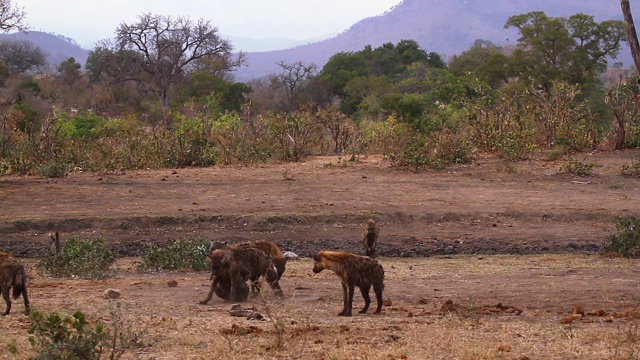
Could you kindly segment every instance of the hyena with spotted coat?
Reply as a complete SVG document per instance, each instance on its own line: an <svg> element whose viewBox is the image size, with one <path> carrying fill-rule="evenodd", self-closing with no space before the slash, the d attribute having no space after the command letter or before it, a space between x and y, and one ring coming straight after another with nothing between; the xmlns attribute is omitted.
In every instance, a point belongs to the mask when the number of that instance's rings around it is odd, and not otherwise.
<svg viewBox="0 0 640 360"><path fill-rule="evenodd" d="M371 302L369 294L369 290L373 286L377 302L377 307L374 313L379 314L382 308L383 302L382 295L384 287L384 269L376 260L368 257L340 251L320 251L314 257L314 263L313 272L318 273L326 269L333 271L339 277L343 290L343 309L337 316L352 316L354 290L355 286L359 287L365 304L360 313L366 313Z"/></svg>
<svg viewBox="0 0 640 360"><path fill-rule="evenodd" d="M253 248L261 251L268 255L272 260L272 262L276 269L278 273L278 280L280 280L282 276L286 269L286 265L288 258L284 256L282 252L278 246L274 242L266 240L256 240L239 243L232 246L241 249Z"/></svg>
<svg viewBox="0 0 640 360"><path fill-rule="evenodd" d="M10 289L13 288L13 296L15 300L22 294L25 308L25 314L29 314L30 310L30 307L27 290L27 275L22 263L8 253L0 250L0 291L6 304L6 311L1 315L5 316L9 314L12 306L10 296Z"/></svg>
<svg viewBox="0 0 640 360"><path fill-rule="evenodd" d="M252 286L252 290L259 291L259 278L264 277L274 291L278 296L282 296L282 291L278 282L278 274L269 256L263 252L255 249L243 249L230 247L226 249L217 249L208 254L212 265L212 277L214 278L211 289L206 300L202 301L201 304L206 304L211 298L213 293L217 293L216 288L225 286L224 280L229 278L229 299L238 299L240 293L246 285L246 279L251 280ZM222 289L218 291L224 293L226 289Z"/></svg>
<svg viewBox="0 0 640 360"><path fill-rule="evenodd" d="M373 219L369 219L365 228L364 227L363 242L366 256L375 257L376 250L379 234L379 230L376 223Z"/></svg>
<svg viewBox="0 0 640 360"><path fill-rule="evenodd" d="M222 267L212 267L212 274L211 278L212 282L211 289L206 299L200 302L200 304L205 305L210 301L214 293L222 299L234 302L242 302L247 300L250 290L246 283L248 279L248 273L244 272L239 272L235 263L234 262ZM234 294L231 294L232 283L234 286Z"/></svg>

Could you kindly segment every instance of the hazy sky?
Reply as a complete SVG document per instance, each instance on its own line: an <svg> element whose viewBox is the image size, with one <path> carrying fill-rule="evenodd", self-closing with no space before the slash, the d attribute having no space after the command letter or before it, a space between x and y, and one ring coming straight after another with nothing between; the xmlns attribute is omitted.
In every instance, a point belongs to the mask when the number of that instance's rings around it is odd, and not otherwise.
<svg viewBox="0 0 640 360"><path fill-rule="evenodd" d="M25 9L27 13L27 22L33 30L51 32L72 38L85 48L92 48L95 41L114 36L115 29L122 23L134 23L139 15L147 12L155 14L178 16L182 15L190 17L193 21L200 19L210 20L212 25L217 27L221 34L252 38L281 37L303 40L340 32L362 19L380 14L402 1L398 0L152 0L109 0L105 1L87 0L13 0L14 4Z"/></svg>

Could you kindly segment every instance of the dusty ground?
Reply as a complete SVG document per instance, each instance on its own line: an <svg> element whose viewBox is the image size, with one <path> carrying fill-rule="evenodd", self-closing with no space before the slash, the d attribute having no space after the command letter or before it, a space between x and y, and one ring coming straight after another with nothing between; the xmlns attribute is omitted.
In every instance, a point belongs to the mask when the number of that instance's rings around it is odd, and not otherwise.
<svg viewBox="0 0 640 360"><path fill-rule="evenodd" d="M123 289L123 315L136 328L147 329L143 348L130 351L125 356L162 359L185 358L351 358L570 359L639 358L638 304L640 297L637 263L633 260L609 259L596 255L614 229L609 221L614 216L640 216L640 180L619 175L621 166L640 160L640 151L592 154L581 160L597 164L591 177L577 177L557 172L561 162L534 160L509 164L493 158L439 172L393 172L377 157L344 166L334 157L320 158L301 164L289 165L104 173L75 172L60 180L23 177L0 177L0 248L25 259L32 271L32 301L37 311L81 311L108 322L108 303L100 295L108 286ZM130 266L135 257L119 261L119 277L102 281L58 280L37 274L32 265L48 248L48 232L59 230L63 239L76 235L102 237L123 256L136 257L147 243L198 236L219 240L269 239L305 258L320 249L337 249L360 252L360 227L369 216L377 220L382 228L379 253L387 274L385 297L391 301L380 316L358 315L348 319L335 317L341 306L339 283L331 273L313 275L309 258L291 264L281 283L287 295L284 301L252 301L246 304L285 324L281 349L273 321L251 321L227 315L229 305L216 298L207 307L196 304L208 291L208 273L138 274ZM0 337L0 358L22 358L30 354L25 332L28 324L19 302L9 318L0 319L0 331L11 335ZM589 311L604 309L606 316L588 316L563 325L575 305ZM2 351L13 341L18 347L18 355ZM178 288L167 288L168 279L178 280ZM441 309L448 299L454 306Z"/></svg>

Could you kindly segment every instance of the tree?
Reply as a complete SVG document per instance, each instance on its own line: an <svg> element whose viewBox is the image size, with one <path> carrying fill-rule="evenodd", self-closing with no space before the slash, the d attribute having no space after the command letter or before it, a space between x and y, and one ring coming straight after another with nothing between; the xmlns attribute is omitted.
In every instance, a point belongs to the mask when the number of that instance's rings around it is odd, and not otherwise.
<svg viewBox="0 0 640 360"><path fill-rule="evenodd" d="M26 17L26 13L23 8L19 8L15 7L11 0L0 0L0 30L4 32L8 32L12 30L17 30L22 31L27 29L27 26L24 21Z"/></svg>
<svg viewBox="0 0 640 360"><path fill-rule="evenodd" d="M195 23L184 17L175 18L146 13L138 17L138 22L133 24L122 23L116 30L116 42L103 41L90 53L87 68L92 74L93 80L106 76L115 82L123 82L132 81L158 96L165 112L169 109L172 87L194 69L198 60L206 58L212 59L229 57L233 48L229 41L222 38L218 33L218 29L202 19Z"/></svg>
<svg viewBox="0 0 640 360"><path fill-rule="evenodd" d="M61 62L57 68L57 70L63 83L70 86L74 84L75 82L81 78L81 71L80 73L81 65L75 59L74 57L68 57L66 61Z"/></svg>
<svg viewBox="0 0 640 360"><path fill-rule="evenodd" d="M607 89L607 93L605 100L613 112L614 117L613 128L615 135L615 139L614 150L623 150L627 145L627 134L628 130L632 125L635 120L636 123L640 112L640 95L638 92L638 86L625 82L621 80Z"/></svg>
<svg viewBox="0 0 640 360"><path fill-rule="evenodd" d="M275 63L281 67L282 71L275 76L275 80L276 87L282 87L285 92L287 107L289 111L294 110L294 103L298 95L304 90L306 85L313 77L317 68L316 64L311 64L307 65L300 61L292 64L287 64L282 61Z"/></svg>
<svg viewBox="0 0 640 360"><path fill-rule="evenodd" d="M405 78L408 71L416 64L424 64L427 68L440 69L445 69L446 65L438 53L428 53L413 40L401 40L397 45L386 43L376 49L366 46L363 50L356 52L343 52L332 56L323 68L319 76L333 86L333 91L342 101L342 110L350 114L360 109L360 102L366 100L370 109L377 108L376 102L380 99L376 96L361 96L363 91L372 86L379 89L381 84L392 84L399 79Z"/></svg>
<svg viewBox="0 0 640 360"><path fill-rule="evenodd" d="M454 56L449 65L450 71L455 75L460 76L469 75L476 78L488 84L491 88L496 89L507 83L511 76L509 62L509 57L503 53L502 47L496 45L491 41L479 39L475 41L473 46L459 55Z"/></svg>
<svg viewBox="0 0 640 360"><path fill-rule="evenodd" d="M640 73L640 44L638 40L637 33L635 27L633 18L630 7L629 0L621 0L621 4L622 12L623 13L626 32L630 47L632 57L637 71Z"/></svg>
<svg viewBox="0 0 640 360"><path fill-rule="evenodd" d="M23 73L24 72L45 67L47 63L45 55L39 47L33 43L25 40L7 40L0 43L0 59L8 68L11 74Z"/></svg>
<svg viewBox="0 0 640 360"><path fill-rule="evenodd" d="M545 91L549 91L552 82L558 80L567 81L572 84L589 85L597 82L599 73L606 69L608 57L616 58L621 48L621 42L625 40L624 29L624 23L620 21L604 21L600 23L595 22L593 16L577 14L567 18L559 18L549 17L543 12L537 11L510 17L504 28L514 27L518 29L521 36L518 40L518 48L513 52L512 59L515 68L520 78L532 82Z"/></svg>

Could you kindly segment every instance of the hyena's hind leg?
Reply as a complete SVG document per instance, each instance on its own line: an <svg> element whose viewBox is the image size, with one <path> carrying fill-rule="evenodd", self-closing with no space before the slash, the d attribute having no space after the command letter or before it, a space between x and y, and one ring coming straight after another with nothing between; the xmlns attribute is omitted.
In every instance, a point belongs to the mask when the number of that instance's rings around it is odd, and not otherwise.
<svg viewBox="0 0 640 360"><path fill-rule="evenodd" d="M10 287L6 286L4 287L2 287L2 296L6 304L6 309L2 316L4 316L8 315L11 309L12 303L11 305L10 292Z"/></svg>
<svg viewBox="0 0 640 360"><path fill-rule="evenodd" d="M371 285L362 285L364 286L360 286L360 291L364 300L364 307L358 312L362 314L366 313L370 305L371 301L369 294L369 291L371 287Z"/></svg>
<svg viewBox="0 0 640 360"><path fill-rule="evenodd" d="M26 275L22 274L16 275L16 282L14 285L13 297L16 299L22 294L25 310L25 314L29 315L30 311L30 306L27 289L27 282Z"/></svg>
<svg viewBox="0 0 640 360"><path fill-rule="evenodd" d="M381 311L383 304L383 298L382 294L383 292L384 286L383 282L378 284L374 284L373 286L376 297L377 303L377 307L375 312L374 310L374 314L378 314L382 312Z"/></svg>

